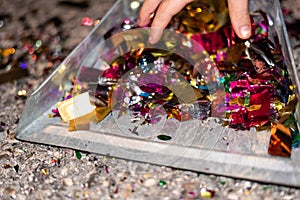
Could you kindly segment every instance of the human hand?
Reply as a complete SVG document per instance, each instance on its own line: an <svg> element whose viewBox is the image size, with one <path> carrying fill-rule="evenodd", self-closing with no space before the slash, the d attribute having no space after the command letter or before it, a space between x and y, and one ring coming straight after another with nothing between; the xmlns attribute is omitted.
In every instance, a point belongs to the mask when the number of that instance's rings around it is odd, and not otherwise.
<svg viewBox="0 0 300 200"><path fill-rule="evenodd" d="M231 22L231 23L236 34L242 39L248 39L251 35L251 24L248 9L248 0L227 0L228 4L229 14Z"/></svg>
<svg viewBox="0 0 300 200"><path fill-rule="evenodd" d="M151 16L155 11L156 14L151 25L152 28L150 34L149 38L149 42L153 44L157 43L161 37L163 30L167 25L170 21L172 17L185 7L185 5L193 1L194 0L145 0L139 14L138 25L141 26L145 26L149 24ZM248 0L228 0L228 5L229 13L233 28L238 36L243 39L248 39L251 35L251 28L250 19L248 11Z"/></svg>

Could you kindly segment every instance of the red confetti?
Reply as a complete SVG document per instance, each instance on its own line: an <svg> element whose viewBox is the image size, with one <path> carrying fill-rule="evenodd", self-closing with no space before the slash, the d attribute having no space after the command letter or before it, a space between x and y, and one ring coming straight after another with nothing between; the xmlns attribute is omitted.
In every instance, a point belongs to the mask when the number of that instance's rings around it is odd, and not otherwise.
<svg viewBox="0 0 300 200"><path fill-rule="evenodd" d="M105 169L106 173L109 173L108 167L109 166L105 165Z"/></svg>
<svg viewBox="0 0 300 200"><path fill-rule="evenodd" d="M84 26L92 26L93 24L93 20L92 19L88 17L84 17L83 19L82 17L81 24Z"/></svg>

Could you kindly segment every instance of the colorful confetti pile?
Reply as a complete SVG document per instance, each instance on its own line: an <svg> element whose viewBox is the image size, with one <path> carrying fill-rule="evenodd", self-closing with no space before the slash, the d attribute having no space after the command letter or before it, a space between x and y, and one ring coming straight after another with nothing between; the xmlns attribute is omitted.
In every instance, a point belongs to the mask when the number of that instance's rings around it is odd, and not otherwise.
<svg viewBox="0 0 300 200"><path fill-rule="evenodd" d="M192 53L197 46L193 46L194 41L201 45L209 55L209 60L213 61L221 74L217 83L225 87L224 101L217 104L217 112L224 114L225 124L237 130L249 130L252 126L258 130L271 129L271 137L268 154L290 157L291 149L299 146L299 133L294 116L295 108L298 102L294 90L277 37L272 31L272 19L263 12L258 11L251 14L253 36L248 40L241 40L235 34L231 26L222 16L227 13L226 6L218 6L216 10L213 4L206 4L201 1L194 1L173 18L168 28L174 29L185 35L187 39L182 45L189 44ZM101 76L95 94L96 106L107 111L96 119L96 123L102 120L112 108L120 110L119 116L129 112L133 115L132 122L140 121L140 125L150 125L159 122L162 113L167 112L167 118L174 118L180 121L195 119L204 120L212 115L212 106L214 99L207 86L208 82L204 80L200 72L183 58L173 53L155 49L140 48L131 51L115 59ZM107 38L117 32L137 28L133 20L125 18L121 25L112 29L112 31L105 34ZM182 91L188 86L192 89L191 95L176 93L176 89ZM82 120L75 119L77 123L89 124L93 120L89 117ZM79 130L73 127L69 130ZM167 141L166 137L159 136ZM120 84L119 79L125 84ZM167 79L167 84L162 81Z"/></svg>

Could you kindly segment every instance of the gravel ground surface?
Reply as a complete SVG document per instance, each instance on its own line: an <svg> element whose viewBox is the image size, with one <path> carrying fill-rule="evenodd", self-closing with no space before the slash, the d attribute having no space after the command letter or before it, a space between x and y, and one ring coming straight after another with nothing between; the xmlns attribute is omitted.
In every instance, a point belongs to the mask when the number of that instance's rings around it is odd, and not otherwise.
<svg viewBox="0 0 300 200"><path fill-rule="evenodd" d="M283 186L266 184L220 176L210 175L141 163L93 154L79 152L69 149L40 145L17 141L14 137L19 118L24 107L27 96L36 89L39 85L63 59L93 28L81 25L81 18L88 16L95 20L102 17L114 2L107 0L76 0L70 1L48 0L0 0L0 50L12 47L18 50L12 59L17 60L0 60L1 68L6 63L25 63L30 74L24 78L0 84L0 137L1 141L0 160L0 199L135 199L200 199L212 197L216 199L230 199L234 200L243 199L283 199L287 200L300 199L300 189ZM294 37L292 45L297 48L298 43ZM38 45L40 40L44 41L42 45Z"/></svg>

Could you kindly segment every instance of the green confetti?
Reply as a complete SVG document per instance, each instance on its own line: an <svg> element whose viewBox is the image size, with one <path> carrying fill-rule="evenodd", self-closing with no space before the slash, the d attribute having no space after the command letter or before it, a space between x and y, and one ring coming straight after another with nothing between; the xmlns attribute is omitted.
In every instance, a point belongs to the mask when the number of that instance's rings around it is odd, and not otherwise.
<svg viewBox="0 0 300 200"><path fill-rule="evenodd" d="M295 136L297 137L294 138L295 141L300 141L300 135L299 134Z"/></svg>
<svg viewBox="0 0 300 200"><path fill-rule="evenodd" d="M164 135L161 135L157 136L157 138L164 141L170 140L173 138L170 136Z"/></svg>
<svg viewBox="0 0 300 200"><path fill-rule="evenodd" d="M223 187L226 183L226 181L220 181L220 183Z"/></svg>
<svg viewBox="0 0 300 200"><path fill-rule="evenodd" d="M81 153L79 151L75 151L75 154L77 159L81 159L82 157Z"/></svg>
<svg viewBox="0 0 300 200"><path fill-rule="evenodd" d="M162 180L160 180L158 184L159 186L163 186L167 184L166 181Z"/></svg>
<svg viewBox="0 0 300 200"><path fill-rule="evenodd" d="M37 40L35 46L39 48L42 44L42 41L41 40Z"/></svg>
<svg viewBox="0 0 300 200"><path fill-rule="evenodd" d="M272 187L268 185L264 185L262 188L263 191L264 189L264 191L271 188Z"/></svg>
<svg viewBox="0 0 300 200"><path fill-rule="evenodd" d="M247 92L247 96L245 98L244 105L245 107L249 107L250 103L250 92Z"/></svg>

